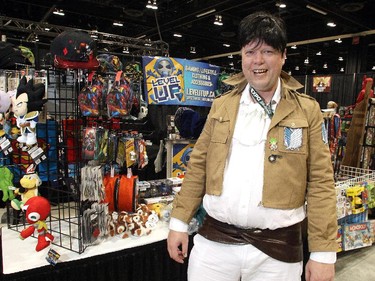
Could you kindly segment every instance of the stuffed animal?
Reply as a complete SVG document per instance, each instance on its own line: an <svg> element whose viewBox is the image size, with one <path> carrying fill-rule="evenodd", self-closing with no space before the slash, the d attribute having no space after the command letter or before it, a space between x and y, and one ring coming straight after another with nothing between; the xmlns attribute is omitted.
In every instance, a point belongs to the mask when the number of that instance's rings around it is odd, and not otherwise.
<svg viewBox="0 0 375 281"><path fill-rule="evenodd" d="M132 236L141 237L139 236L149 235L154 228L155 228L157 223L159 219L158 216L155 211L149 209L146 204L139 204L137 207L136 212L128 217L128 227L130 232Z"/></svg>
<svg viewBox="0 0 375 281"><path fill-rule="evenodd" d="M5 131L4 127L9 115L9 111L11 104L11 97L14 96L15 92L15 91L6 92L1 90L0 91L0 137L4 136L6 132Z"/></svg>
<svg viewBox="0 0 375 281"><path fill-rule="evenodd" d="M13 174L7 167L3 166L1 167L0 168L0 188L2 191L3 192L2 201L5 202L9 200L13 200L15 196L14 195L13 191L9 188L13 187Z"/></svg>
<svg viewBox="0 0 375 281"><path fill-rule="evenodd" d="M16 210L21 210L24 204L31 198L39 195L38 192L38 188L42 183L42 182L37 173L29 173L31 174L26 174L21 178L20 183L21 187L20 188L16 188L14 192L15 195L19 195L21 196L21 200L19 200L15 198L11 201L11 206Z"/></svg>
<svg viewBox="0 0 375 281"><path fill-rule="evenodd" d="M122 234L122 238L126 238L131 236L136 237L144 236L149 235L156 225L159 220L158 216L155 211L151 210L144 204L139 204L137 208L135 213L128 213L124 211L119 213L113 212L109 215L108 220L108 232L110 236L114 236Z"/></svg>
<svg viewBox="0 0 375 281"><path fill-rule="evenodd" d="M27 77L23 76L17 89L17 93L12 99L12 110L16 118L17 126L20 130L21 135L16 139L20 143L26 143L26 145L31 146L37 143L36 132L36 127L38 120L39 111L41 111L44 104L47 100L43 98L45 93L45 86L43 83L39 83L33 86L33 79L31 79L27 82L26 78Z"/></svg>
<svg viewBox="0 0 375 281"><path fill-rule="evenodd" d="M54 236L50 233L48 231L47 225L45 221L49 215L51 208L49 201L45 198L41 196L36 196L31 198L27 201L23 207L23 210L26 211L26 221L31 225L20 232L20 237L22 240L27 238L34 234L35 228L38 233L38 241L36 247L36 251L40 251L49 246L52 240L54 240Z"/></svg>

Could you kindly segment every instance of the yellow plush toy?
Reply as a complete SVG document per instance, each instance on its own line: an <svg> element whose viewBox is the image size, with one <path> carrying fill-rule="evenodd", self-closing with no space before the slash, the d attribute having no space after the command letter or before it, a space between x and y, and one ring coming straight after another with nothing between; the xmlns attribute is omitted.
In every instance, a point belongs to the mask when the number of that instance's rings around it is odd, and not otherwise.
<svg viewBox="0 0 375 281"><path fill-rule="evenodd" d="M21 210L23 206L26 202L29 199L33 197L38 196L38 188L42 183L42 182L37 173L28 173L30 174L26 174L21 178L20 183L21 187L20 188L16 188L14 192L15 195L20 195L21 197L21 201L16 198L11 201L11 206L16 210Z"/></svg>

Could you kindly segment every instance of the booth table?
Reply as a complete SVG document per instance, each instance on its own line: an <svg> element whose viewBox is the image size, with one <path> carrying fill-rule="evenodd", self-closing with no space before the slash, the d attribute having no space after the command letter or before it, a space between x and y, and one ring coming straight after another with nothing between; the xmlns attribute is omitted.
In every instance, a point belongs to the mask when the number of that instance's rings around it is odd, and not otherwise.
<svg viewBox="0 0 375 281"><path fill-rule="evenodd" d="M150 235L138 238L132 237L124 239L120 237L111 237L96 245L87 247L81 254L53 245L39 252L35 251L37 240L31 237L24 240L19 239L19 232L2 227L1 241L2 255L2 273L1 280L15 280L19 281L44 280L49 281L53 280L80 281L122 281L182 281L186 280L187 261L183 264L177 263L170 259L167 250L166 239L168 232L167 223L159 222L157 228L152 231ZM56 265L51 265L45 258L50 248L58 252L60 257Z"/></svg>

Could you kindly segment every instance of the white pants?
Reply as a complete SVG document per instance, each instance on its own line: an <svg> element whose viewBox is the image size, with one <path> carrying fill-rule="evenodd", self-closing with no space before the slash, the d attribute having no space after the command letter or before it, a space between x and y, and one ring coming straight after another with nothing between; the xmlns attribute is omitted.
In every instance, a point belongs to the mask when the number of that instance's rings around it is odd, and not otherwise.
<svg viewBox="0 0 375 281"><path fill-rule="evenodd" d="M279 281L300 281L301 278L303 262L291 263L281 262L270 257L251 245L231 245L219 243L208 240L197 233L194 238L194 245L190 254L188 270L188 280L191 281Z"/></svg>

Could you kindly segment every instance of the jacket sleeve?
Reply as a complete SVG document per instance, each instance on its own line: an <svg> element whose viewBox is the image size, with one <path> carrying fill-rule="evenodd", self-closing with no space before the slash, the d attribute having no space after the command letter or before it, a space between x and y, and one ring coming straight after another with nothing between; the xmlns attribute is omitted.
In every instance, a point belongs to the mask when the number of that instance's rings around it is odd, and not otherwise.
<svg viewBox="0 0 375 281"><path fill-rule="evenodd" d="M309 252L337 252L338 246L336 241L337 231L336 196L331 159L328 145L324 143L322 133L323 119L319 105L316 101L310 101L314 104L306 114L309 120L309 148L308 171L307 201L308 234Z"/></svg>
<svg viewBox="0 0 375 281"><path fill-rule="evenodd" d="M171 216L180 220L188 224L195 214L202 202L203 197L205 193L206 171L206 167L207 151L208 151L211 138L211 120L210 116L215 112L216 104L217 100L214 100L203 129L194 147L190 157L181 190L176 196L174 200Z"/></svg>

